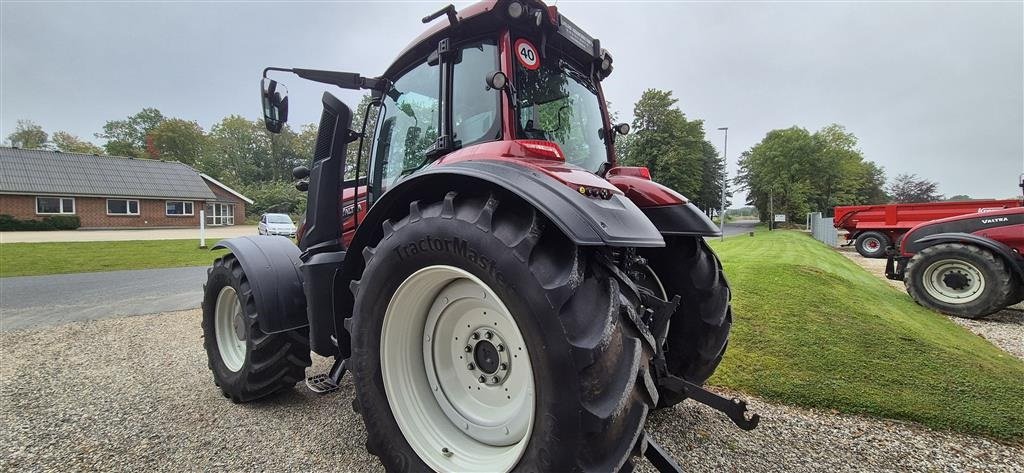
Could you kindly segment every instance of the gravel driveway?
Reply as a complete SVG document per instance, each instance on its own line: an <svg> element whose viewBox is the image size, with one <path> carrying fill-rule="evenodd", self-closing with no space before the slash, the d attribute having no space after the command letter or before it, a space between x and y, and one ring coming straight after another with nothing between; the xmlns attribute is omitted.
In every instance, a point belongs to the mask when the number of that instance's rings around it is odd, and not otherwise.
<svg viewBox="0 0 1024 473"><path fill-rule="evenodd" d="M994 345L1019 358L1024 359L1024 302L991 315L983 319L976 320L947 316L953 322L988 340ZM839 252L871 273L879 277L901 292L907 293L903 282L890 280L884 277L887 259L873 259L861 257L852 247L840 247Z"/></svg>
<svg viewBox="0 0 1024 473"><path fill-rule="evenodd" d="M335 395L317 396L299 388L251 405L235 405L222 398L212 382L201 345L198 309L188 311L69 324L40 330L0 332L0 471L31 470L165 470L186 471L231 470L381 471L378 461L364 451L365 434L360 418L350 410L353 389L349 379ZM1024 471L1024 447L1005 445L984 439L931 431L914 425L772 405L754 399L751 406L763 416L760 428L746 433L732 426L721 414L691 403L652 415L649 425L653 436L674 453L687 471ZM327 370L327 360L317 358L313 370ZM642 461L639 470L652 471Z"/></svg>

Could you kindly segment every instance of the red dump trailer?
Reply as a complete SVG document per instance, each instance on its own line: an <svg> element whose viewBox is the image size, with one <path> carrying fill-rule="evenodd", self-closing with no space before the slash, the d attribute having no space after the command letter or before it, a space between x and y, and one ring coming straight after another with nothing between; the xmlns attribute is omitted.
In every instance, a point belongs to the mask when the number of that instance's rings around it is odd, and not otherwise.
<svg viewBox="0 0 1024 473"><path fill-rule="evenodd" d="M921 223L938 219L973 213L1024 206L1024 202L1020 199L961 201L848 206L837 206L834 210L834 227L847 231L846 239L853 244L861 255L871 258L883 258L887 247L897 243L908 230Z"/></svg>

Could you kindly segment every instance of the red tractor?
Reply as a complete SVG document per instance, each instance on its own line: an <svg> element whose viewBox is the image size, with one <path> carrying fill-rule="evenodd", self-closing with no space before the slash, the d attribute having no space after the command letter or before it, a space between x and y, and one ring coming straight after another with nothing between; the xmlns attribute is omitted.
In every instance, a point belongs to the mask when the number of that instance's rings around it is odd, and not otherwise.
<svg viewBox="0 0 1024 473"><path fill-rule="evenodd" d="M1024 300L1024 208L1016 208L976 213L931 221L916 226L906 233L898 249L890 248L885 275L890 279L903 281L909 293L919 304L950 315L969 318L982 318Z"/></svg>
<svg viewBox="0 0 1024 473"><path fill-rule="evenodd" d="M612 71L612 57L599 43L553 8L535 0L479 2L458 12L451 5L423 19L425 23L444 17L412 43L381 76L306 69L266 68L263 83L263 109L268 130L279 131L287 119L288 101L283 85L266 77L273 70L344 88L369 90L378 118L372 132L351 129L352 110L329 93L323 93L323 110L311 166L294 169L299 188L308 192L308 205L298 244L279 236L240 237L217 244L231 251L210 268L203 306L205 346L215 383L232 402L252 401L291 387L304 378L312 352L335 360L330 372L305 379L313 391L330 392L350 370L357 395L352 407L364 417L368 449L391 471L624 471L633 468L633 456L644 455L661 471L676 471L679 467L643 430L648 412L690 398L719 409L745 430L758 424L742 401L721 397L701 388L723 358L732 321L729 287L719 260L703 240L721 231L685 197L653 181L645 168L617 167L613 143L629 126L611 124L600 84ZM360 160L345 162L349 145L369 149L369 166Z"/></svg>

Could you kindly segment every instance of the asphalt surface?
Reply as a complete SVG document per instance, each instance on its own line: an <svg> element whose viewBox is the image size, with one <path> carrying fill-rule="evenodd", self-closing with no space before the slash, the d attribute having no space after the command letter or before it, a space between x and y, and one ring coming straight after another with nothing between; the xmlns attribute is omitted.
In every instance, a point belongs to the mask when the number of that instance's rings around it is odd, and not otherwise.
<svg viewBox="0 0 1024 473"><path fill-rule="evenodd" d="M755 220L741 220L743 221L727 222L724 231L725 236L732 236L744 234L753 231L760 222Z"/></svg>
<svg viewBox="0 0 1024 473"><path fill-rule="evenodd" d="M202 296L202 285L206 277L206 266L177 268L120 271L39 276L0 278L0 331L5 331L37 328L73 322L183 310L199 307Z"/></svg>

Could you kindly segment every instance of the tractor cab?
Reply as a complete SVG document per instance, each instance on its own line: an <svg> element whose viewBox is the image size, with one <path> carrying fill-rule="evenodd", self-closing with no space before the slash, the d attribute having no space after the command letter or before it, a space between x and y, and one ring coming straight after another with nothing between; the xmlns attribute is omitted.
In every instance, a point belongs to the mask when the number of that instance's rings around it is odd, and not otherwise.
<svg viewBox="0 0 1024 473"><path fill-rule="evenodd" d="M499 154L501 159L542 160L541 167L557 162L601 177L614 166L614 134L629 132L627 123L612 127L599 83L612 72L612 57L599 43L558 12L540 2L492 1L475 4L457 13L451 5L423 19L436 24L407 47L381 77L369 78L351 73L302 69L266 68L263 83L263 109L268 130L278 133L287 119L287 99L285 86L266 76L271 71L293 72L300 77L351 89L369 89L374 99L364 114L362 130L347 130L347 125L333 123L340 101L325 93L326 120L336 126L321 126L317 152L337 145L357 147L360 160L365 154L370 162L339 162L341 173L355 178L342 184L354 200L364 199L364 204L351 202L340 204L352 221L345 228L345 242L351 241L360 212L368 208L397 182L432 165ZM569 184L592 184L593 192L609 194L616 188L587 179ZM315 191L306 180L307 168L297 168L300 188ZM323 155L314 157L313 167L328 156Z"/></svg>

